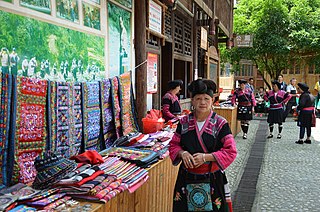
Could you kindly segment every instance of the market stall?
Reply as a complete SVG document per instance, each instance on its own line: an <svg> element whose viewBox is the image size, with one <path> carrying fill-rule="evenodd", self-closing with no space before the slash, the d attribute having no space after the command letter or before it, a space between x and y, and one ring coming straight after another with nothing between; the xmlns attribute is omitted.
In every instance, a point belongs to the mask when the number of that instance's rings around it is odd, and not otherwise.
<svg viewBox="0 0 320 212"><path fill-rule="evenodd" d="M240 121L237 120L237 107L230 107L232 106L227 107L215 106L214 109L215 112L219 115L225 118L228 122L232 132L235 137L240 131L241 130L240 125Z"/></svg>

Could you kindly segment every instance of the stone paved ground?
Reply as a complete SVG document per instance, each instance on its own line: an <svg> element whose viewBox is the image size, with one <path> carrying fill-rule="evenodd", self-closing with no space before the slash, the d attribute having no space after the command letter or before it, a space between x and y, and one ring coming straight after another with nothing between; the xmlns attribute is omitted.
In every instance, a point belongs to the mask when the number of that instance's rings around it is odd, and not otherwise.
<svg viewBox="0 0 320 212"><path fill-rule="evenodd" d="M301 145L293 143L298 139L299 130L292 118L288 118L286 124L285 122L281 140L274 138L267 141L264 154L264 158L256 188L255 200L251 211L320 211L320 123L320 119L317 119L317 128L312 128L312 145L305 144ZM238 155L235 161L226 171L227 176L230 184L232 194L237 189L240 180L250 152L251 146L254 141L255 134L258 128L259 120L251 120L249 135L247 140L242 140L242 134L236 136ZM277 128L275 128L275 135L277 132Z"/></svg>

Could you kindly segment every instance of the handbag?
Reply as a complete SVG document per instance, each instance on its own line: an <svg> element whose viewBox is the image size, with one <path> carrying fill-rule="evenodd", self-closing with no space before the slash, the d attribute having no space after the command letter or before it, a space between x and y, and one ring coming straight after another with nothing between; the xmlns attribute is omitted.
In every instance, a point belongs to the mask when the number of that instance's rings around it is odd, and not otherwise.
<svg viewBox="0 0 320 212"><path fill-rule="evenodd" d="M213 206L211 196L211 190L210 177L206 178L208 179L196 180L188 180L186 181L187 201L188 211L211 211L213 210Z"/></svg>

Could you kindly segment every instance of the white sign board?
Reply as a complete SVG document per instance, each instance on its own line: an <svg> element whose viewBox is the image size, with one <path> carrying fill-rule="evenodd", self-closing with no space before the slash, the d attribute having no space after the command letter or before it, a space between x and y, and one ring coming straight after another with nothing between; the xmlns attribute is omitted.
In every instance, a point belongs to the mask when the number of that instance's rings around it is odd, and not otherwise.
<svg viewBox="0 0 320 212"><path fill-rule="evenodd" d="M201 40L200 47L206 50L207 50L207 36L208 38L207 34L208 34L206 29L203 27L201 27Z"/></svg>
<svg viewBox="0 0 320 212"><path fill-rule="evenodd" d="M149 0L149 29L156 32L160 34L162 34L162 7L158 4L151 0Z"/></svg>
<svg viewBox="0 0 320 212"><path fill-rule="evenodd" d="M238 47L253 47L253 36L251 35L237 35L236 39L235 40L235 46Z"/></svg>

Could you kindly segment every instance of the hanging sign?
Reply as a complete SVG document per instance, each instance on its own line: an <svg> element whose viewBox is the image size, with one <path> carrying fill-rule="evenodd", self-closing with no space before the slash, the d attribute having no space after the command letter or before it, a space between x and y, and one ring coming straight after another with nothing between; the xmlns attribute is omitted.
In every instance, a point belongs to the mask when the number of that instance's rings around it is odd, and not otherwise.
<svg viewBox="0 0 320 212"><path fill-rule="evenodd" d="M147 64L147 93L157 93L157 72L158 64L157 66L158 60L158 54L148 53Z"/></svg>
<svg viewBox="0 0 320 212"><path fill-rule="evenodd" d="M151 0L149 0L149 29L160 34L162 34L162 6L158 4Z"/></svg>
<svg viewBox="0 0 320 212"><path fill-rule="evenodd" d="M208 34L206 29L203 27L201 27L201 40L200 47L203 49L207 50L207 34Z"/></svg>
<svg viewBox="0 0 320 212"><path fill-rule="evenodd" d="M253 36L251 35L237 35L235 41L235 46L238 47L253 47Z"/></svg>

